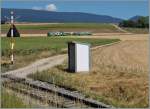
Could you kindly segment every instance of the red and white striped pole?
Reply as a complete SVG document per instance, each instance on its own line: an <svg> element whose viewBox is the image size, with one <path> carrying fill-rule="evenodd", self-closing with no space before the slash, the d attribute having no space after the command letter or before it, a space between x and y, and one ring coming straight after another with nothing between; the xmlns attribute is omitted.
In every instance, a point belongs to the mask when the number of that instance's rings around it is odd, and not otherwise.
<svg viewBox="0 0 150 109"><path fill-rule="evenodd" d="M13 28L14 22L14 18L13 14L14 14L12 10L11 13L11 57L10 55L11 59L11 64L15 63L14 62L14 56L13 52L14 46L14 40L13 42L14 32Z"/></svg>

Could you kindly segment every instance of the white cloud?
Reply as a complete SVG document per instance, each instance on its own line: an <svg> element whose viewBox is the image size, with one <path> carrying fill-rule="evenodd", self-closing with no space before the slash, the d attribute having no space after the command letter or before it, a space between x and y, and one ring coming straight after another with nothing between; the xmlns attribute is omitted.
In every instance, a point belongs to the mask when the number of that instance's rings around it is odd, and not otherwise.
<svg viewBox="0 0 150 109"><path fill-rule="evenodd" d="M57 9L56 5L54 4L49 4L45 6L45 8L39 6L35 6L31 8L34 10L41 10L52 11L56 11Z"/></svg>
<svg viewBox="0 0 150 109"><path fill-rule="evenodd" d="M35 6L31 8L34 10L42 10L42 7Z"/></svg>
<svg viewBox="0 0 150 109"><path fill-rule="evenodd" d="M56 11L57 9L56 5L54 4L49 4L45 6L45 10L50 11Z"/></svg>

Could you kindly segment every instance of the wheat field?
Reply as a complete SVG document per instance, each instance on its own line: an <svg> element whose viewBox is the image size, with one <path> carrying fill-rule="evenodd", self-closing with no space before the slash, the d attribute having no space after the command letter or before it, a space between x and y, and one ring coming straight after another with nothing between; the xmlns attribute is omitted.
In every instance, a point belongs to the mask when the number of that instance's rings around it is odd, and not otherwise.
<svg viewBox="0 0 150 109"><path fill-rule="evenodd" d="M135 41L131 40L133 41L124 41L119 44L107 47L100 48L92 52L92 72L93 74L91 80L94 80L92 84L90 86L91 90L95 92L100 95L105 96L112 102L124 107L124 104L128 104L129 107L144 107L149 104L148 103L148 41L139 40ZM99 80L96 83L95 80Z"/></svg>

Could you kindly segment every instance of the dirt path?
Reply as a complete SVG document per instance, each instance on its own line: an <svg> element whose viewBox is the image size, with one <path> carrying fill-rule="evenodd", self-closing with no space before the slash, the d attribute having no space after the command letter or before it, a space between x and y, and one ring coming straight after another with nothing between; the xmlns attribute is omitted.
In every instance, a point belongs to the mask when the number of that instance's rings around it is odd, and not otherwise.
<svg viewBox="0 0 150 109"><path fill-rule="evenodd" d="M114 24L112 24L114 27L122 32L129 33L129 32L125 30Z"/></svg>
<svg viewBox="0 0 150 109"><path fill-rule="evenodd" d="M59 55L47 58L41 59L37 61L36 61L33 63L27 66L16 70L10 71L5 73L4 75L12 74L17 77L24 78L26 78L27 75L32 73L36 73L37 71L41 72L42 71L50 68L57 65L62 63L67 57L66 53L65 55Z"/></svg>

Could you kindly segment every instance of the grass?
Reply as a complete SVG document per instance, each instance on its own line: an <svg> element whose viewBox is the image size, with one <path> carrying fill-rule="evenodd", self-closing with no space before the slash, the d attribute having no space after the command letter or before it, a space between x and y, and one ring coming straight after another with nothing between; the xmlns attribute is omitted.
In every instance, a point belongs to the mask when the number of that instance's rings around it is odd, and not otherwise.
<svg viewBox="0 0 150 109"><path fill-rule="evenodd" d="M56 24L51 24L37 25L39 26L35 25L30 24L32 25L17 25L15 26L19 29L17 30L55 30L57 31L62 29L62 30L66 29L66 31L70 29L72 30L77 29L85 29L89 30L89 29L93 30L106 31L110 31L119 32L114 26L110 24L100 23L60 23ZM3 24L1 28L3 33L3 31L8 31L8 30L10 26L11 25L6 24L4 26Z"/></svg>
<svg viewBox="0 0 150 109"><path fill-rule="evenodd" d="M64 53L68 52L63 50L67 48L67 42L72 41L77 41L87 43L89 43L93 46L91 47L95 46L102 45L114 42L119 41L119 39L104 39L80 38L72 38L66 37L68 38L60 37L55 38L45 37L35 37L37 38L32 37L28 37L14 38L15 45L14 49L15 63L14 65L10 65L9 63L10 57L9 57L11 52L10 49L10 38L4 37L2 39L1 37L2 59L2 64L1 62L2 68L2 72L19 68L25 66L30 63L36 60L41 58L45 58L50 56L62 53Z"/></svg>
<svg viewBox="0 0 150 109"><path fill-rule="evenodd" d="M11 94L7 92L5 88L2 88L1 93L1 107L4 108L24 108L29 107L27 105L23 103L23 101L14 94L11 93Z"/></svg>
<svg viewBox="0 0 150 109"><path fill-rule="evenodd" d="M114 27L112 25L103 23L60 23L56 24L47 24L36 26L38 25L31 25L33 24L29 25L17 25L17 28L20 29L39 29L37 30L41 29L45 29L56 28L108 28L113 29ZM4 25L2 25L2 29L7 29L11 26L7 24L6 24Z"/></svg>
<svg viewBox="0 0 150 109"><path fill-rule="evenodd" d="M94 39L90 38L72 38L66 37L68 38L64 38L56 37L58 38L42 37L35 37L37 38L32 37L22 38L24 37L20 38L14 38L15 46L14 50L15 54L19 54L23 55L33 53L37 51L44 51L51 50L57 52L61 51L62 49L67 48L67 42L73 41L77 41L85 43L89 43L93 46L101 45L111 43L117 41L119 41L119 39L98 39L92 38ZM4 37L6 38L1 38L1 44L2 52L2 56L7 55L9 54L10 46L10 38L8 38Z"/></svg>
<svg viewBox="0 0 150 109"><path fill-rule="evenodd" d="M132 33L139 34L148 34L149 33L149 29L147 28L122 28L125 30Z"/></svg>
<svg viewBox="0 0 150 109"><path fill-rule="evenodd" d="M145 76L141 76L141 74L134 72L130 73L130 71L122 71L117 72L115 68L112 68L106 71L107 68L101 67L102 70L94 70L92 71L88 74L77 73L77 74L72 73L68 73L66 70L67 68L67 64L62 64L64 65L59 65L48 70L43 72L38 72L35 74L31 74L27 76L34 79L42 81L55 84L61 87L63 87L70 90L76 90L82 93L88 98L92 98L104 103L115 106L116 107L133 107L139 108L148 107L148 89L146 88L148 83L147 84L147 80L143 79L145 78Z"/></svg>

